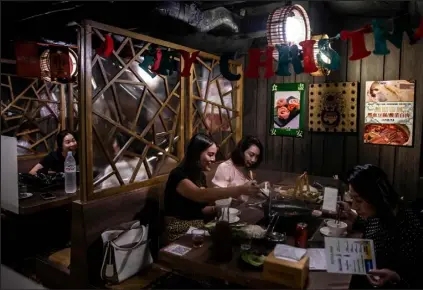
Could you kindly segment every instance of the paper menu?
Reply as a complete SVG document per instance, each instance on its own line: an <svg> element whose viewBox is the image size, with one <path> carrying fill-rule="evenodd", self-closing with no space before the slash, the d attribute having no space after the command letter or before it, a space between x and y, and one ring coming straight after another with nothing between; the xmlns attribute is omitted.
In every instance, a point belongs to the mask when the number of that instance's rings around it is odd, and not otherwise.
<svg viewBox="0 0 423 290"><path fill-rule="evenodd" d="M176 244L172 244L162 249L165 251L171 253L175 255L182 256L188 253L193 248L186 247L182 245Z"/></svg>
<svg viewBox="0 0 423 290"><path fill-rule="evenodd" d="M325 247L327 267L327 272L336 273L366 275L370 270L376 268L376 262L375 258L374 245L372 240L364 239L349 239L343 238L325 237Z"/></svg>
<svg viewBox="0 0 423 290"><path fill-rule="evenodd" d="M325 187L324 189L324 193L323 200L322 210L330 212L336 212L337 210L338 193L338 189L329 187Z"/></svg>

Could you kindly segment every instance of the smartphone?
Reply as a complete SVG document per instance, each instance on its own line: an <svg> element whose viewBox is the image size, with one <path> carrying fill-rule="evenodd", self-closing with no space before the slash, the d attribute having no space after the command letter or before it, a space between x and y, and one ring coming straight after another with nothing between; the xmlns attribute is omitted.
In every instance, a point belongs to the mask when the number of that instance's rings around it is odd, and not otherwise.
<svg viewBox="0 0 423 290"><path fill-rule="evenodd" d="M50 200L55 198L57 197L53 194L48 192L44 193L41 193L40 195L42 199L46 200Z"/></svg>

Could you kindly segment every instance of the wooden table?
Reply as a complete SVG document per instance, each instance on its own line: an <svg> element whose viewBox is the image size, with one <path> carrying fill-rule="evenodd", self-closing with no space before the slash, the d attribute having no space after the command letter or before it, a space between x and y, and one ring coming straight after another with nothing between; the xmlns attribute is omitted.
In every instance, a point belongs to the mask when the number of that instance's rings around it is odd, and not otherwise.
<svg viewBox="0 0 423 290"><path fill-rule="evenodd" d="M46 200L42 199L40 195L42 193L33 193L32 197L25 199L19 200L19 215L27 215L39 212L45 210L55 208L69 204L78 197L76 193L72 194L67 194L62 190L56 190L50 192L55 195L56 195L56 199Z"/></svg>
<svg viewBox="0 0 423 290"><path fill-rule="evenodd" d="M286 288L286 286L267 281L263 279L261 271L247 270L240 267L239 262L240 250L238 247L234 248L232 261L225 263L217 263L210 260L210 249L212 242L210 237L206 237L203 247L199 248L194 248L184 256L178 256L167 252L162 249L159 253L158 261L162 265L175 270L185 273L189 273L223 280L243 286L255 288L264 288L277 289ZM307 289L348 289L351 278L351 275L335 274L322 271L310 271ZM240 220L247 223L254 224L263 218L263 213L260 209L244 207L239 208L241 211ZM191 235L186 235L174 242L188 247L192 247ZM284 182L292 183L297 175L290 174L285 176ZM280 173L278 176L266 175L268 180L280 177ZM322 179L313 178L315 180L322 183ZM332 179L325 179L335 185ZM324 181L323 185L331 185ZM287 241L292 244L292 238Z"/></svg>

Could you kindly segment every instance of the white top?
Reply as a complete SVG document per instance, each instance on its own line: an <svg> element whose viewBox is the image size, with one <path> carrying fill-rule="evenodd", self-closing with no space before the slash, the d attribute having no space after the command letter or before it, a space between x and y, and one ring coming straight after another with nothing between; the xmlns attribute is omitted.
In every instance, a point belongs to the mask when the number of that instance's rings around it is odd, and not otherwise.
<svg viewBox="0 0 423 290"><path fill-rule="evenodd" d="M228 187L240 186L246 184L249 180L233 163L231 159L229 159L218 166L213 179L212 178L212 183L217 187L225 188ZM241 198L242 200L247 201L249 197L242 195Z"/></svg>

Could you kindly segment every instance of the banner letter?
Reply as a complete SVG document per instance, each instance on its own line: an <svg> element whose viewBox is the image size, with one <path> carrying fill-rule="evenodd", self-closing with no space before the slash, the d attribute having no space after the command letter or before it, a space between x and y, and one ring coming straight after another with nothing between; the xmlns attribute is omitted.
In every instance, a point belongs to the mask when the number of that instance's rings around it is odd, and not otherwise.
<svg viewBox="0 0 423 290"><path fill-rule="evenodd" d="M229 68L229 64L228 61L233 58L231 53L223 53L223 54L220 59L220 71L223 77L230 81L238 81L241 77L240 73L236 75L230 72Z"/></svg>
<svg viewBox="0 0 423 290"><path fill-rule="evenodd" d="M385 30L382 26L382 22L381 20L373 19L372 22L372 28L374 33L375 49L372 54L379 55L386 55L390 53L389 49L387 47L386 40L385 36L387 32Z"/></svg>
<svg viewBox="0 0 423 290"><path fill-rule="evenodd" d="M266 49L265 56L266 58L264 62L260 62L261 50L258 48L254 48L249 50L248 55L249 53L249 62L245 76L249 78L259 78L259 67L265 67L266 69L264 77L267 78L274 76L273 65L273 53L274 47L267 47Z"/></svg>
<svg viewBox="0 0 423 290"><path fill-rule="evenodd" d="M333 49L330 46L330 40L328 39L320 39L318 42L318 46L319 50L317 54L317 62L319 66L333 71L339 69L340 65L340 57L338 53ZM324 56L329 59L329 62L323 60L323 56Z"/></svg>
<svg viewBox="0 0 423 290"><path fill-rule="evenodd" d="M303 57L304 73L312 73L317 71L318 69L315 62L314 55L314 46L315 40L305 40L299 43L302 46L303 50Z"/></svg>
<svg viewBox="0 0 423 290"><path fill-rule="evenodd" d="M341 31L340 34L342 40L344 40L351 39L352 43L352 54L349 58L349 60L358 60L366 57L370 55L372 53L366 49L365 43L364 34L372 32L372 28L370 24L366 25L360 29L355 31Z"/></svg>
<svg viewBox="0 0 423 290"><path fill-rule="evenodd" d="M178 51L180 52L184 60L184 65L181 74L181 76L185 77L189 77L190 76L190 72L191 66L195 61L200 51L196 51L191 54L191 56L189 52L182 50Z"/></svg>

